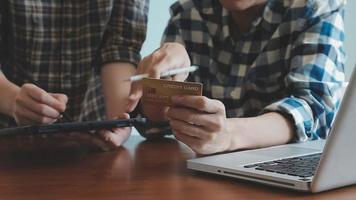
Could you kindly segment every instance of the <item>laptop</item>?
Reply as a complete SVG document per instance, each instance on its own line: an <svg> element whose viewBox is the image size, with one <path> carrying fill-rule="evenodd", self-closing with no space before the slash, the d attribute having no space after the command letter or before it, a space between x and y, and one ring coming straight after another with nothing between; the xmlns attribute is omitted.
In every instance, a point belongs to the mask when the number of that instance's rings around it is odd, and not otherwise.
<svg viewBox="0 0 356 200"><path fill-rule="evenodd" d="M290 144L258 149L235 152L192 159L187 161L187 167L190 169L219 175L256 182L273 186L295 190L314 193L328 190L349 185L356 183L356 161L355 157L356 151L356 68L353 72L349 85L346 90L339 110L334 121L332 128L327 140L319 140Z"/></svg>

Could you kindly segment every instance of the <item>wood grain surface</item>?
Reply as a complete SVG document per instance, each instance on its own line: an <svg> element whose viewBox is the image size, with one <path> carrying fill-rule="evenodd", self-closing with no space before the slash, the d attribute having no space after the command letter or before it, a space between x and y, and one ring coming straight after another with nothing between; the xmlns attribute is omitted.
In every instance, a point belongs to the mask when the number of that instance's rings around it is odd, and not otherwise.
<svg viewBox="0 0 356 200"><path fill-rule="evenodd" d="M195 172L186 168L186 160L195 156L191 150L173 138L168 138L157 141L147 141L136 135L131 137L124 147L110 152L91 152L84 148L65 148L53 150L32 150L10 152L0 151L0 200L12 200L23 199L30 200L53 199L116 199L154 199L192 199L196 200L221 199L304 199L312 200L328 199L356 199L356 185L318 194L305 194L243 181Z"/></svg>

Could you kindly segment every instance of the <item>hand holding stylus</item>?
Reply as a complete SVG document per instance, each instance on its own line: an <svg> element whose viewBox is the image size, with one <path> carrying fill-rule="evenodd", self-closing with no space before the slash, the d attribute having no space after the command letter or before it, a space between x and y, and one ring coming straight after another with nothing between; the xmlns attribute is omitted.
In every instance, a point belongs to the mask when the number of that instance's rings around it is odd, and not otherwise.
<svg viewBox="0 0 356 200"><path fill-rule="evenodd" d="M150 55L144 58L140 63L137 70L138 78L136 79L142 79L138 76L143 76L157 79L164 78L176 81L184 81L188 78L189 72L196 70L196 67L191 67L187 68L187 66L191 66L191 63L188 54L183 45L176 43L166 43L160 48ZM129 100L129 111L132 111L136 106L138 102L142 95L142 87L139 81L134 81L132 85ZM184 70L188 68L190 70ZM173 71L175 73L170 73Z"/></svg>
<svg viewBox="0 0 356 200"><path fill-rule="evenodd" d="M33 124L47 124L52 123L56 121L61 117L61 113L65 111L68 98L66 95L62 94L47 93L47 92L33 84L25 84L21 87L20 87L14 99L13 105L11 109L12 111L12 115L16 121L18 125Z"/></svg>

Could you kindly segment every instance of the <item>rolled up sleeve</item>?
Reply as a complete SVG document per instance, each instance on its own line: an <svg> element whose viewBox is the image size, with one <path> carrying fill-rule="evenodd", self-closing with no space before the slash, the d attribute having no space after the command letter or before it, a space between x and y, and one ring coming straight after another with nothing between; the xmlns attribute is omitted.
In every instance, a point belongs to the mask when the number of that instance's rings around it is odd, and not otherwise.
<svg viewBox="0 0 356 200"><path fill-rule="evenodd" d="M141 58L140 53L141 48L146 36L147 22L148 6L149 0L132 0L128 1L124 0L118 0L114 2L114 6L110 21L109 21L107 29L104 36L104 41L100 51L100 55L101 61L100 66L103 66L104 64L118 62L127 62L132 64L137 65Z"/></svg>
<svg viewBox="0 0 356 200"><path fill-rule="evenodd" d="M285 79L288 92L288 96L266 107L263 112L273 111L278 112L290 118L294 123L296 135L296 141L305 141L309 139L315 139L324 138L328 135L342 96L341 93L345 78L344 67L345 57L343 47L344 36L343 23L343 17L341 12L337 11L315 18L308 22L308 27L297 38L294 43L291 53L290 70Z"/></svg>

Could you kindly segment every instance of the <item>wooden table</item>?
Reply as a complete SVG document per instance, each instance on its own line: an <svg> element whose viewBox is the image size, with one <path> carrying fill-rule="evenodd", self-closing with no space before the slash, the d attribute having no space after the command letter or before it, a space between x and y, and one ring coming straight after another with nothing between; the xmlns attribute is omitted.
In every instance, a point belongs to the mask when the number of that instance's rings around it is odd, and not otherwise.
<svg viewBox="0 0 356 200"><path fill-rule="evenodd" d="M115 151L102 153L89 153L84 151L74 150L53 151L40 153L36 152L18 153L14 154L4 153L0 154L0 200L33 199L37 200L44 199L135 199L192 199L196 200L217 199L319 199L356 199L356 186L353 186L319 194L306 194L274 188L248 182L235 180L191 171L185 167L187 159L194 157L193 153L185 146L172 138L168 138L158 141L147 141L137 135L131 137L124 147Z"/></svg>

